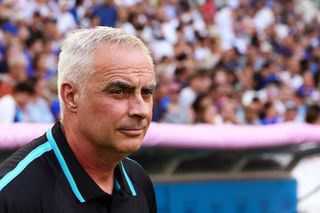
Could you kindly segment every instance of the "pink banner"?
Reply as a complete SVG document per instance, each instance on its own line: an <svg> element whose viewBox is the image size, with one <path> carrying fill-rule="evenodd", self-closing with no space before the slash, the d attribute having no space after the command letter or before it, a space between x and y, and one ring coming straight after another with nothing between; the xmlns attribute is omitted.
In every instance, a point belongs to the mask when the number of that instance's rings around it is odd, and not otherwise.
<svg viewBox="0 0 320 213"><path fill-rule="evenodd" d="M150 147L174 147L197 148L226 149L242 149L275 147L293 144L297 144L309 142L320 142L320 126L305 124L288 123L264 126L228 125L184 125L157 123L152 123L142 145ZM20 147L35 138L44 134L47 129L51 128L52 124L39 124L18 123L14 124L4 124L0 125L0 149L15 149Z"/></svg>

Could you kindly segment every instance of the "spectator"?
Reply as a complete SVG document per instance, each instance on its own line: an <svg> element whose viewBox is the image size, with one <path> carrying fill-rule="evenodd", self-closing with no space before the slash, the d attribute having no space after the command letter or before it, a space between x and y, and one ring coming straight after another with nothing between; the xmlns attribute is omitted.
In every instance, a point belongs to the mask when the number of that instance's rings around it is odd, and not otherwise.
<svg viewBox="0 0 320 213"><path fill-rule="evenodd" d="M153 96L153 105L154 103L153 111L153 115L152 120L154 121L161 122L168 106L169 102L169 96L168 98L169 92L169 85L171 85L173 81L172 77L171 76L164 73L160 73L162 74L158 74L158 83Z"/></svg>
<svg viewBox="0 0 320 213"><path fill-rule="evenodd" d="M23 54L21 53L17 53L19 54L12 54L8 60L8 73L0 75L0 83L1 81L0 88L0 97L9 94L13 91L16 84L25 80L26 80L27 76L27 63L25 58Z"/></svg>
<svg viewBox="0 0 320 213"><path fill-rule="evenodd" d="M222 118L218 113L216 108L213 104L209 95L205 93L206 94L202 94L198 95L192 105L192 108L194 112L194 123L199 124L203 123L210 124L219 124L223 123Z"/></svg>
<svg viewBox="0 0 320 213"><path fill-rule="evenodd" d="M213 25L214 21L215 13L215 5L214 0L205 0L205 2L201 7L201 13L206 24L209 26Z"/></svg>
<svg viewBox="0 0 320 213"><path fill-rule="evenodd" d="M280 118L276 108L273 102L268 102L266 104L265 102L263 114L261 120L261 124L265 125L272 124L276 124L280 122Z"/></svg>
<svg viewBox="0 0 320 213"><path fill-rule="evenodd" d="M303 74L303 84L297 91L297 93L302 95L308 99L319 100L319 93L317 90L315 83L315 79L312 73L308 71L305 71Z"/></svg>
<svg viewBox="0 0 320 213"><path fill-rule="evenodd" d="M48 88L45 80L37 77L34 77L29 80L30 84L34 85L35 89L35 93L34 95L27 105L26 108L27 113L29 117L29 122L46 123L53 123L55 120L52 113L50 109L50 100L46 100L46 95L48 95Z"/></svg>
<svg viewBox="0 0 320 213"><path fill-rule="evenodd" d="M312 124L316 124L319 125L320 123L320 107L317 105L313 105L309 106L309 107L307 111L306 120L305 119L306 123Z"/></svg>
<svg viewBox="0 0 320 213"><path fill-rule="evenodd" d="M265 88L268 84L276 84L280 82L277 75L276 76L275 70L272 70L272 66L271 66L270 62L266 62L268 63L265 63L260 72L256 74L254 78L255 78L255 89L258 90Z"/></svg>
<svg viewBox="0 0 320 213"><path fill-rule="evenodd" d="M295 122L297 118L298 112L298 110L296 106L291 102L289 102L288 104L287 102L286 110L283 117L283 122Z"/></svg>
<svg viewBox="0 0 320 213"><path fill-rule="evenodd" d="M96 20L97 25L113 27L115 27L117 22L118 16L117 8L116 7L113 0L104 0L102 4L97 6L93 9L93 16Z"/></svg>
<svg viewBox="0 0 320 213"><path fill-rule="evenodd" d="M221 99L220 105L220 109L219 109L222 120L222 123L227 124L239 124L240 122L239 116L237 113L237 103L234 97L230 96L229 97L225 97Z"/></svg>
<svg viewBox="0 0 320 213"><path fill-rule="evenodd" d="M249 106L244 107L244 124L251 125L256 125L260 124L259 116L259 112L255 109L253 105L249 105Z"/></svg>
<svg viewBox="0 0 320 213"><path fill-rule="evenodd" d="M192 123L193 118L192 117L192 112L187 108L181 108L179 105L179 95L181 90L180 85L176 83L172 83L169 87L169 102L166 108L166 112L164 114L163 118L163 122L170 123L174 123L179 124L183 123L188 124Z"/></svg>
<svg viewBox="0 0 320 213"><path fill-rule="evenodd" d="M207 91L208 91L209 87L210 87L211 81L208 75L205 71L199 71L195 73L191 76L191 77L189 86L183 88L180 94L179 99L179 103L180 107L186 109L190 107L198 95Z"/></svg>
<svg viewBox="0 0 320 213"><path fill-rule="evenodd" d="M26 122L30 121L29 120L28 115L26 108L26 106L29 102L34 94L34 89L33 85L28 82L24 81L17 84L14 88L12 94L10 94L6 95L1 98L0 99L0 123Z"/></svg>
<svg viewBox="0 0 320 213"><path fill-rule="evenodd" d="M64 35L69 31L75 29L77 26L77 24L74 18L74 17L69 10L69 5L67 0L62 0L59 2L60 10L59 14L57 17L57 26L59 33L59 34Z"/></svg>

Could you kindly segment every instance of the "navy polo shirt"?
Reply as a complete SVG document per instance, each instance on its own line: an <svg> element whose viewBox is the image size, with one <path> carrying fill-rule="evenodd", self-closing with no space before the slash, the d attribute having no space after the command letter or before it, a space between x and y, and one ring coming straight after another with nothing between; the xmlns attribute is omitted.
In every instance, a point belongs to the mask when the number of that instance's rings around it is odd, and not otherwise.
<svg viewBox="0 0 320 213"><path fill-rule="evenodd" d="M46 134L28 144L17 151L4 162L0 166L0 213L12 213L16 212L23 213L85 213L105 212L120 213L152 213L156 212L156 206L154 189L150 179L141 166L131 159L126 158L119 163L115 169L115 183L112 195L104 192L85 171L76 158L68 144L64 136L60 127L60 123L56 123Z"/></svg>

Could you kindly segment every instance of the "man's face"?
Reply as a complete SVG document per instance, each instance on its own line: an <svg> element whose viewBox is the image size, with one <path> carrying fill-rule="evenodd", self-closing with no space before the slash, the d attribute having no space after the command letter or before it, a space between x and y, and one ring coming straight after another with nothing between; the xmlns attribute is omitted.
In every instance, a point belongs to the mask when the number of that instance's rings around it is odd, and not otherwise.
<svg viewBox="0 0 320 213"><path fill-rule="evenodd" d="M83 94L80 96L77 114L78 126L82 136L93 145L103 149L107 149L119 153L130 153L139 149L148 127L151 121L152 115L153 93L155 85L155 73L153 67L149 62L147 55L140 49L131 50L127 49L119 49L110 51L106 48L99 48L93 60L95 72L87 81Z"/></svg>

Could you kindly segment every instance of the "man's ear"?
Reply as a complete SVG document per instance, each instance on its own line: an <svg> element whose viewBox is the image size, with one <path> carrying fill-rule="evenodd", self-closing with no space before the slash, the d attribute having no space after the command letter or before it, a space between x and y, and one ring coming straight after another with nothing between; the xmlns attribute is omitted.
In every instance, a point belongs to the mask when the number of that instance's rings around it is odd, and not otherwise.
<svg viewBox="0 0 320 213"><path fill-rule="evenodd" d="M62 100L64 103L64 107L68 110L72 112L76 112L77 110L79 97L79 93L78 89L74 83L70 82L63 82L61 86L61 90L60 92Z"/></svg>

